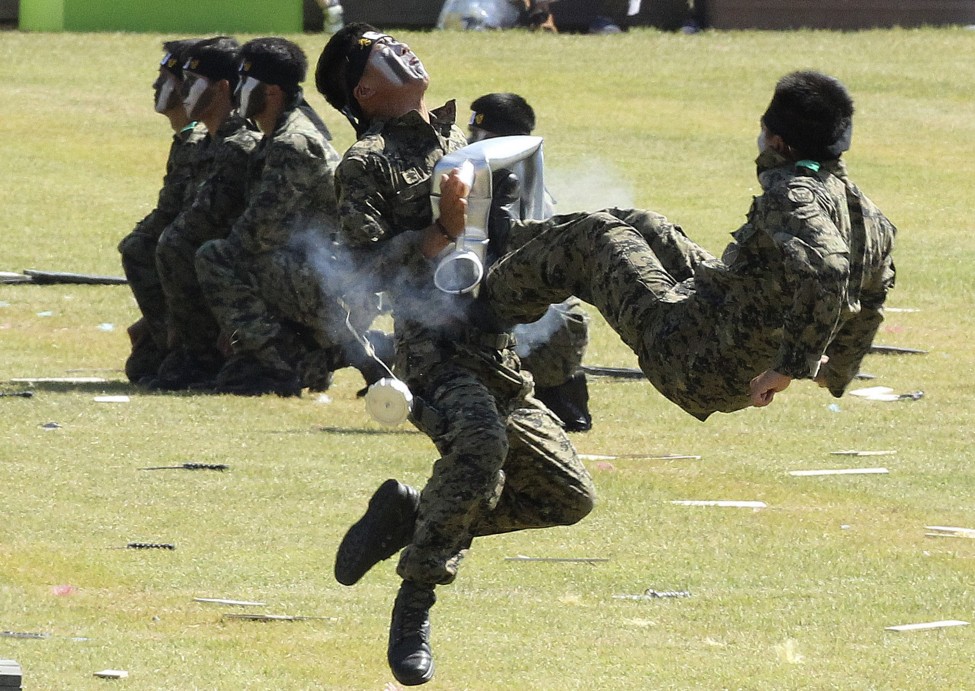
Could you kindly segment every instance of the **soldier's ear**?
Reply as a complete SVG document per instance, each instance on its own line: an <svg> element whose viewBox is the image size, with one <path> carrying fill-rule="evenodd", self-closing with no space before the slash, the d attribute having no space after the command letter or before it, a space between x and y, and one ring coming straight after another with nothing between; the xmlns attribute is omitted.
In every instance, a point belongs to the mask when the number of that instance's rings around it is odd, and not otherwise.
<svg viewBox="0 0 975 691"><path fill-rule="evenodd" d="M356 100L361 104L368 100L375 95L376 89L368 84L360 80L359 84L357 84L352 93Z"/></svg>

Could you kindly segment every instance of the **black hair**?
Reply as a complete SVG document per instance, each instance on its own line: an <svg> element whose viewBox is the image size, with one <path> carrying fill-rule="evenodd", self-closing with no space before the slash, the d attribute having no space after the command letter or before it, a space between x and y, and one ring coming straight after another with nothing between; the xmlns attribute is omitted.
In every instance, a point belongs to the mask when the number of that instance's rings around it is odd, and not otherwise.
<svg viewBox="0 0 975 691"><path fill-rule="evenodd" d="M779 136L802 157L817 160L826 160L837 158L848 148L854 110L853 100L844 86L834 77L815 71L797 71L786 75L778 81L770 104L761 120L771 132Z"/></svg>
<svg viewBox="0 0 975 691"><path fill-rule="evenodd" d="M263 37L253 39L244 44L241 50L241 63L240 68L242 79L251 76L262 82L278 85L292 97L298 93L300 83L305 80L308 64L306 55L298 45L282 37Z"/></svg>
<svg viewBox="0 0 975 691"><path fill-rule="evenodd" d="M227 36L219 36L202 40L188 50L187 55L187 61L184 65L184 70L195 72L211 79L228 81L232 90L237 86L240 58L240 45L234 38Z"/></svg>
<svg viewBox="0 0 975 691"><path fill-rule="evenodd" d="M470 105L473 112L471 124L475 126L498 135L529 135L535 127L535 112L523 97L513 93L489 93L478 98Z"/></svg>

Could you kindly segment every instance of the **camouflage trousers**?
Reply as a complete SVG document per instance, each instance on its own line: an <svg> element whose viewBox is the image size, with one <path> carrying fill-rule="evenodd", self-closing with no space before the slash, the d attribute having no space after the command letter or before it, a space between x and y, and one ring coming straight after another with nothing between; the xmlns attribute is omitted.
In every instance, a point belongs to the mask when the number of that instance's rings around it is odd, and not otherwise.
<svg viewBox="0 0 975 691"><path fill-rule="evenodd" d="M136 302L147 324L152 341L160 351L165 351L167 346L167 311L165 297L156 264L157 238L145 233L134 231L121 240L118 246L125 275Z"/></svg>
<svg viewBox="0 0 975 691"><path fill-rule="evenodd" d="M734 324L728 305L696 295L692 279L696 267L716 261L712 255L688 239L681 229L656 213L634 210L609 209L601 212L562 215L543 221L520 222L513 227L508 253L491 267L482 287L498 317L511 321L533 321L543 315L550 305L573 295L596 307L625 343L638 355L642 371L658 390L689 413L701 419L718 410L729 411L748 406L747 381L762 369L755 369L755 356L738 352L736 332L747 325Z"/></svg>
<svg viewBox="0 0 975 691"><path fill-rule="evenodd" d="M451 583L474 537L526 529L575 524L593 508L595 493L593 483L561 426L550 412L529 396L531 380L518 371L517 357L510 349L502 351L476 346L455 345L424 354L406 356L405 379L420 402L414 409L413 423L430 437L441 455L421 493L418 517L412 543L402 551L397 570L402 578L431 585Z"/></svg>
<svg viewBox="0 0 975 691"><path fill-rule="evenodd" d="M577 298L573 297L557 305L550 306L542 318L529 324L518 324L513 330L516 341L515 349L521 360L522 368L531 373L536 387L545 388L558 386L565 383L580 367L589 341L589 318Z"/></svg>
<svg viewBox="0 0 975 691"><path fill-rule="evenodd" d="M212 311L236 353L255 353L280 337L283 321L288 321L309 337L318 348L328 348L349 342L354 338L345 323L347 316L358 333L363 333L376 315L367 298L360 303L341 305L327 293L320 271L301 250L286 248L258 254L249 253L232 240L215 240L204 244L196 255L196 271Z"/></svg>
<svg viewBox="0 0 975 691"><path fill-rule="evenodd" d="M219 335L219 327L206 302L197 274L195 263L196 251L211 237L193 237L183 232L176 232L173 226L169 226L161 233L156 254L157 268L166 300L169 347L174 348L181 346L195 353L212 351L216 346Z"/></svg>

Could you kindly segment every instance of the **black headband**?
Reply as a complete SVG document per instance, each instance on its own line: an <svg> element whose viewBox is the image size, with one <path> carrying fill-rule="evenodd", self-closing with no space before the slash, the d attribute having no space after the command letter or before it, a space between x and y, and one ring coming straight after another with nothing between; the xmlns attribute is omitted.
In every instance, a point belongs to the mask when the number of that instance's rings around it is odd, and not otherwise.
<svg viewBox="0 0 975 691"><path fill-rule="evenodd" d="M387 35L372 31L366 31L351 45L345 58L346 62L344 77L347 103L341 110L356 130L357 134L361 134L360 129L363 125L362 120L362 112L354 95L354 91L362 77L372 51L373 46L379 41L385 38L391 38Z"/></svg>
<svg viewBox="0 0 975 691"><path fill-rule="evenodd" d="M514 118L507 117L499 114L474 110L472 113L469 126L476 127L498 135L516 135L529 134L532 127L527 127L526 123L518 121Z"/></svg>
<svg viewBox="0 0 975 691"><path fill-rule="evenodd" d="M166 70L178 79L182 79L183 75L182 69L182 65L178 57L173 52L167 52L160 63L160 67Z"/></svg>

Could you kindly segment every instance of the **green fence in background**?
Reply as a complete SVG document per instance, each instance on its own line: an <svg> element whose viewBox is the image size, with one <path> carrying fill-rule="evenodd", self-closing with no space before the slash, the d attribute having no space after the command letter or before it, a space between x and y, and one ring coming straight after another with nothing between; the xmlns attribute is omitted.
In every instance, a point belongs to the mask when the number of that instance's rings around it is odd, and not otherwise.
<svg viewBox="0 0 975 691"><path fill-rule="evenodd" d="M19 15L19 28L28 31L124 31L198 34L231 33L247 33L270 34L297 33L303 30L303 0L59 0L20 0Z"/></svg>

